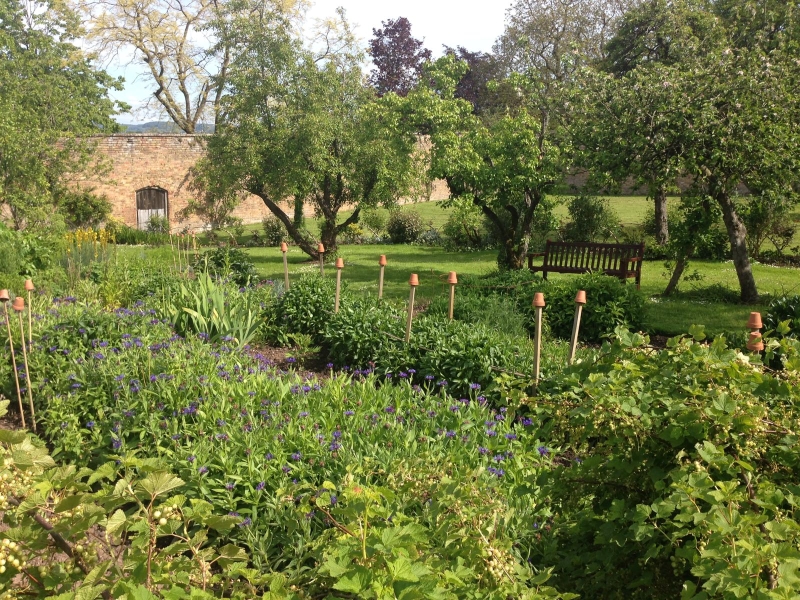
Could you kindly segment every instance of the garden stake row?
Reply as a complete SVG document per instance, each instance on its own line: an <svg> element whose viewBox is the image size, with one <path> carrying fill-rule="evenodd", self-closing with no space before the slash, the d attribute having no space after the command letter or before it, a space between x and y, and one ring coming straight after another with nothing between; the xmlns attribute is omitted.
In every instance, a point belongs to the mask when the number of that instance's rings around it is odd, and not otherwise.
<svg viewBox="0 0 800 600"><path fill-rule="evenodd" d="M747 324L747 328L751 330L749 334L748 340L746 345L748 350L755 353L761 353L765 348L760 330L763 326L760 312L751 312L750 317Z"/></svg>
<svg viewBox="0 0 800 600"><path fill-rule="evenodd" d="M21 421L23 427L27 427L24 415L21 390L12 333L8 308L8 304L10 297L7 288L0 291L0 302L2 302L4 310L4 315L7 331L11 356ZM12 307L18 315L25 370L26 383L26 387L28 395L33 423L33 430L36 431L35 412L33 404L31 384L27 359L27 353L23 320L22 313L25 307L24 298L17 296L12 303Z"/></svg>
<svg viewBox="0 0 800 600"><path fill-rule="evenodd" d="M583 307L586 303L586 292L583 290L579 290L576 295L575 302L576 307L572 332L568 361L569 365L573 364L575 354L578 340L578 336L582 313Z"/></svg>

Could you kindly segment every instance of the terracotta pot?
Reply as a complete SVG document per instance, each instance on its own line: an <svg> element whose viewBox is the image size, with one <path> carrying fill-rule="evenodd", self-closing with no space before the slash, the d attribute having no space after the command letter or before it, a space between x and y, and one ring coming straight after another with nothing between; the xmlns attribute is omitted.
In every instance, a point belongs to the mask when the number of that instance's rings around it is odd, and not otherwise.
<svg viewBox="0 0 800 600"><path fill-rule="evenodd" d="M545 301L543 293L540 292L536 292L533 299L532 306L536 308L542 308L546 306Z"/></svg>
<svg viewBox="0 0 800 600"><path fill-rule="evenodd" d="M31 279L29 279L25 281L24 286L26 291L34 291L35 287Z"/></svg>
<svg viewBox="0 0 800 600"><path fill-rule="evenodd" d="M457 284L458 282L457 277L457 273L455 272L449 272L448 279L448 284Z"/></svg>
<svg viewBox="0 0 800 600"><path fill-rule="evenodd" d="M340 257L336 259L335 263L335 267L338 269L343 269L344 265L343 259Z"/></svg>
<svg viewBox="0 0 800 600"><path fill-rule="evenodd" d="M409 282L409 285L415 287L419 285L419 281L418 276L417 274L411 274Z"/></svg>
<svg viewBox="0 0 800 600"><path fill-rule="evenodd" d="M0 290L0 302L4 303L9 301L10 299L9 293L7 289L4 289Z"/></svg>
<svg viewBox="0 0 800 600"><path fill-rule="evenodd" d="M760 312L751 312L749 320L746 326L750 329L761 329L763 326L762 320Z"/></svg>
<svg viewBox="0 0 800 600"><path fill-rule="evenodd" d="M381 255L379 259L379 266L386 266L387 262L386 256L385 255Z"/></svg>
<svg viewBox="0 0 800 600"><path fill-rule="evenodd" d="M318 251L319 253L323 253L325 252L325 248L323 244L319 242L318 247Z"/></svg>
<svg viewBox="0 0 800 600"><path fill-rule="evenodd" d="M288 247L287 243L283 242L282 242L280 246L280 248L281 252L285 253L288 251Z"/></svg>
<svg viewBox="0 0 800 600"><path fill-rule="evenodd" d="M577 292L575 299L575 303L583 305L586 304L586 292L583 290L581 290Z"/></svg>
<svg viewBox="0 0 800 600"><path fill-rule="evenodd" d="M15 311L20 312L24 310L25 306L25 302L23 297L21 296L17 296L14 300L12 304L12 307Z"/></svg>

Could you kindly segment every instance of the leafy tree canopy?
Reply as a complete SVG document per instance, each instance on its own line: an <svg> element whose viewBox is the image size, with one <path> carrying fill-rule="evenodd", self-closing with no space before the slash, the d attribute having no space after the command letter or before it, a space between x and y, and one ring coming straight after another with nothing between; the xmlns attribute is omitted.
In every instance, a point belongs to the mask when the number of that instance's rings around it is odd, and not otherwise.
<svg viewBox="0 0 800 600"><path fill-rule="evenodd" d="M0 203L8 208L17 229L49 221L53 207L64 193L68 174L75 178L92 159L93 143L85 137L93 133L117 131L112 115L127 107L108 98L108 89L121 89L121 81L94 67L91 59L71 42L80 34L78 18L61 3L1 0L0 12Z"/></svg>
<svg viewBox="0 0 800 600"><path fill-rule="evenodd" d="M422 65L431 59L431 51L423 47L423 41L411 37L411 24L407 18L401 17L395 20L382 21L383 29L373 29L373 37L369 42L369 53L375 66L368 79L380 95L392 92L404 97L416 85L422 72Z"/></svg>

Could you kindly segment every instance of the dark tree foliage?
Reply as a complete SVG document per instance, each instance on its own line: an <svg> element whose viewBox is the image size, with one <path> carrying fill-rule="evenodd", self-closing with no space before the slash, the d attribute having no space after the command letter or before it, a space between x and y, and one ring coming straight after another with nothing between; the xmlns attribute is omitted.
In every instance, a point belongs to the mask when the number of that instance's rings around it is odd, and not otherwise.
<svg viewBox="0 0 800 600"><path fill-rule="evenodd" d="M486 115L502 111L509 107L518 105L519 99L512 86L506 81L503 66L496 56L490 53L479 52L472 52L461 46L455 48L445 47L445 53L467 64L467 70L458 83L455 93L455 97L469 101L473 106L475 115Z"/></svg>
<svg viewBox="0 0 800 600"><path fill-rule="evenodd" d="M423 47L423 41L411 37L411 24L407 18L401 17L395 20L382 21L383 29L373 29L373 37L369 43L369 52L375 67L370 74L369 81L381 96L389 92L394 92L401 96L406 96L419 80L423 64L431 59L431 51Z"/></svg>

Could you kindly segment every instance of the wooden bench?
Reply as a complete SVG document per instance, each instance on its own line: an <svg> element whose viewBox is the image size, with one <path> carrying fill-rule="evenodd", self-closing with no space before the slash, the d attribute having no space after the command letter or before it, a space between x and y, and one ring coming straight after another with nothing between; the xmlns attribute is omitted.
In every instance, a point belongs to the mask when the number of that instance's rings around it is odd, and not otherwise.
<svg viewBox="0 0 800 600"><path fill-rule="evenodd" d="M578 242L561 242L547 240L545 251L541 253L528 253L528 268L534 272L542 272L545 281L549 272L581 274L591 272L600 272L620 278L623 282L630 278L634 278L638 290L640 286L641 270L644 251L644 243L636 244L621 244ZM533 266L533 258L544 256L543 265Z"/></svg>

